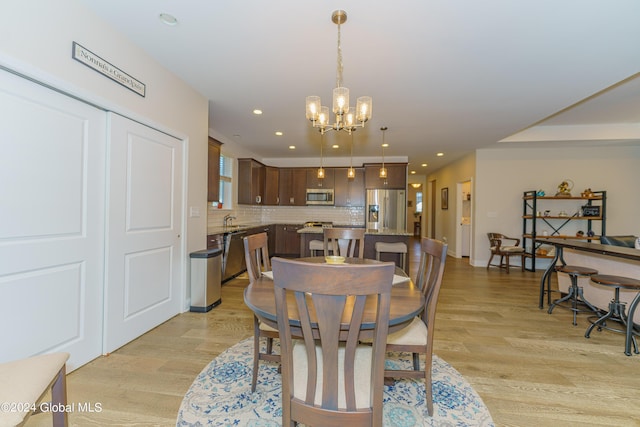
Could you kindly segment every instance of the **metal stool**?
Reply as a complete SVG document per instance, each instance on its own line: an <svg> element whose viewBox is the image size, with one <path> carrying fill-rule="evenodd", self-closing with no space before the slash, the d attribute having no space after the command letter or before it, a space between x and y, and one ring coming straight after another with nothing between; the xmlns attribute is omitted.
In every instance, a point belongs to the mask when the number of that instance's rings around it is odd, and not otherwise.
<svg viewBox="0 0 640 427"><path fill-rule="evenodd" d="M400 260L401 268L406 272L407 270L406 263L407 245L402 242L394 242L390 243L386 242L376 242L375 245L376 256L376 260L380 260L380 253L393 253L400 254Z"/></svg>
<svg viewBox="0 0 640 427"><path fill-rule="evenodd" d="M321 240L312 240L310 241L309 242L309 248L311 256L317 256L317 251L319 251L322 253L324 253L323 241Z"/></svg>
<svg viewBox="0 0 640 427"><path fill-rule="evenodd" d="M635 354L640 354L635 336L633 318L637 305L640 300L640 292L634 299L631 304L628 317L625 313L625 303L620 301L619 296L621 288L629 290L636 290L640 291L640 280L620 276L608 275L593 275L590 280L597 284L614 288L614 297L609 304L609 312L599 318L589 326L585 333L585 337L589 338L593 328L597 327L599 332L603 328L616 332L625 333L625 354L631 357L631 342L633 344ZM624 330L605 326L607 320L611 320L620 323L625 326Z"/></svg>
<svg viewBox="0 0 640 427"><path fill-rule="evenodd" d="M556 271L568 274L570 278L571 282L567 295L560 299L555 300L550 306L547 313L551 314L554 307L559 305L560 303L571 300L571 307L559 306L573 311L573 326L577 325L577 313L580 311L586 311L578 309L578 304L584 304L592 311L599 314L599 310L596 308L584 298L582 287L578 287L577 281L579 276L586 277L598 274L597 270L585 267L567 265L559 267L556 267Z"/></svg>

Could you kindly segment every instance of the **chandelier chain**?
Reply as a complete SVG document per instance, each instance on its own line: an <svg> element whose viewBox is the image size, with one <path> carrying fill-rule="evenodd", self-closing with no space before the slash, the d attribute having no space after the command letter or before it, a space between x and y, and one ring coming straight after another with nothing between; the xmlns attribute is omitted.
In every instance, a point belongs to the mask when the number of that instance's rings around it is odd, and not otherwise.
<svg viewBox="0 0 640 427"><path fill-rule="evenodd" d="M337 66L336 83L336 87L342 87L343 77L343 63L341 45L341 25L339 22L337 25L338 29L337 44Z"/></svg>

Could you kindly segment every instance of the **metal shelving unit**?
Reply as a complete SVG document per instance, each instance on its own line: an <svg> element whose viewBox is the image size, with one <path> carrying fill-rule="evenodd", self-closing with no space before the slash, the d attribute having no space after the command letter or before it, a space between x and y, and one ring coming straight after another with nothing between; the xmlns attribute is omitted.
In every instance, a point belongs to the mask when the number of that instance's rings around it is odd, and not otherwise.
<svg viewBox="0 0 640 427"><path fill-rule="evenodd" d="M588 241L599 240L599 235L606 235L606 191L596 191L587 197L577 196L538 196L536 189L523 192L523 213L522 217L523 223L522 244L525 249L525 255L530 261L530 267L525 269L529 271L535 271L537 258L553 258L553 256L541 255L536 253L543 243L539 239L563 239L584 240ZM568 215L539 215L543 200L545 207L559 203L573 201L584 201L587 203L580 206L578 211ZM593 225L600 223L600 233L590 236L586 234L582 236L561 234L561 230L568 224L574 221L586 221L587 230L593 231ZM551 233L546 236L539 236L537 231L540 221L551 229ZM578 203L573 203L574 208Z"/></svg>

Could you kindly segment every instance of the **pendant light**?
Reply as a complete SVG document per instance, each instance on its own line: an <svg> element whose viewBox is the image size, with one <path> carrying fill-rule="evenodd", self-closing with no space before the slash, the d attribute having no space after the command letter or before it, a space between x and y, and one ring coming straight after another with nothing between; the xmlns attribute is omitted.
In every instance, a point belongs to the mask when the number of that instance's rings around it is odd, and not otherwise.
<svg viewBox="0 0 640 427"><path fill-rule="evenodd" d="M354 179L355 177L355 171L353 167L353 145L354 135L352 131L351 135L350 156L350 166L349 166L347 175L348 179Z"/></svg>
<svg viewBox="0 0 640 427"><path fill-rule="evenodd" d="M379 173L379 177L385 179L387 178L387 169L385 168L384 157L384 148L388 146L385 142L385 133L388 128L386 126L380 128L382 132L383 137L382 150L382 166L380 169Z"/></svg>
<svg viewBox="0 0 640 427"><path fill-rule="evenodd" d="M321 137L320 144L320 166L318 170L317 171L317 178L320 179L324 179L325 177L325 171L323 167L323 138L324 132L320 132Z"/></svg>
<svg viewBox="0 0 640 427"><path fill-rule="evenodd" d="M351 132L359 127L364 127L366 122L371 119L372 109L372 98L369 96L362 96L358 98L355 107L349 105L349 89L343 86L343 67L341 43L341 25L345 23L347 19L347 13L343 10L335 10L332 14L331 21L337 25L337 53L336 86L333 90L333 95L332 110L335 116L335 123L329 123L329 110L328 106L322 106L321 101L319 96L310 96L306 97L306 118L311 121L314 128L319 128L322 132L331 130Z"/></svg>

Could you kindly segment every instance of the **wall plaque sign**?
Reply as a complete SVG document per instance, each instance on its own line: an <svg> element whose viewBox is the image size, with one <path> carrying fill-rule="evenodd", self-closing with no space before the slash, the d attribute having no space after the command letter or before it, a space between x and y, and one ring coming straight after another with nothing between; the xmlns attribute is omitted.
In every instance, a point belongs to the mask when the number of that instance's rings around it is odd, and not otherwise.
<svg viewBox="0 0 640 427"><path fill-rule="evenodd" d="M141 96L145 98L146 90L146 85L131 76L82 46L75 42L73 42L72 51L72 58L118 83Z"/></svg>

